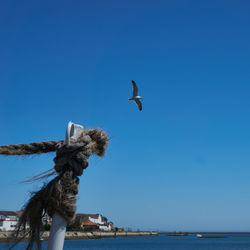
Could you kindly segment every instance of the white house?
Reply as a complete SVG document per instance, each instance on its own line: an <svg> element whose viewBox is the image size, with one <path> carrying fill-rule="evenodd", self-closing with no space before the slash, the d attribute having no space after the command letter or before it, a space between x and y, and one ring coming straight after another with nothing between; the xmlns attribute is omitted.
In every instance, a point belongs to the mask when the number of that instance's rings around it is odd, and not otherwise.
<svg viewBox="0 0 250 250"><path fill-rule="evenodd" d="M113 228L113 224L112 223L108 223L105 225L99 225L99 229L103 231L111 231Z"/></svg>
<svg viewBox="0 0 250 250"><path fill-rule="evenodd" d="M100 225L104 225L105 223L104 217L102 215L98 214L87 214L89 220L95 223Z"/></svg>
<svg viewBox="0 0 250 250"><path fill-rule="evenodd" d="M100 230L107 231L111 231L113 228L113 223L107 221L107 218L103 216L100 214L79 214L76 216L80 216L85 219L84 220L86 223L86 219L87 220L94 224L90 224L93 226L95 224Z"/></svg>
<svg viewBox="0 0 250 250"><path fill-rule="evenodd" d="M15 230L16 224L17 226L18 220L19 218L17 213L16 212L8 211L0 211L0 231L11 231Z"/></svg>

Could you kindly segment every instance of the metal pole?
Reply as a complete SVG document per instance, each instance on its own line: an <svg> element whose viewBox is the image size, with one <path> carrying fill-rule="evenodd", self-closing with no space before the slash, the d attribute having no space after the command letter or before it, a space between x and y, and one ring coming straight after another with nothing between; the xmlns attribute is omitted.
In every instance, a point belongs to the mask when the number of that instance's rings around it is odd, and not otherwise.
<svg viewBox="0 0 250 250"><path fill-rule="evenodd" d="M67 225L67 221L57 214L54 214L53 218L52 219L52 224L51 228L50 233L47 250L62 250L63 248L66 230ZM79 138L83 130L83 126L69 122L67 127L66 134L65 143L70 144L70 140L71 138L75 139Z"/></svg>
<svg viewBox="0 0 250 250"><path fill-rule="evenodd" d="M66 233L67 221L57 214L54 214L53 218L52 219L52 224L50 232L50 233L47 250L61 250L63 249L65 234Z"/></svg>

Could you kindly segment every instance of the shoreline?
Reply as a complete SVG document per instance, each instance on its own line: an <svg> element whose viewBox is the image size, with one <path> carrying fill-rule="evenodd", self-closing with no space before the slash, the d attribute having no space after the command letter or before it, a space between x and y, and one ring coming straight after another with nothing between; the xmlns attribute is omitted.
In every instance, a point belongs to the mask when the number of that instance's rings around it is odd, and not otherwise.
<svg viewBox="0 0 250 250"><path fill-rule="evenodd" d="M92 239L109 238L114 237L112 238L121 237L142 236L158 236L158 232L143 231L135 232L128 231L120 232L89 232L73 231L69 231L71 232L66 232L65 239L66 240L83 240ZM12 233L13 232L0 232L0 242L7 242L12 241L10 237ZM46 231L42 234L42 239L46 241L49 237L49 233L50 232ZM23 240L26 241L27 239Z"/></svg>
<svg viewBox="0 0 250 250"><path fill-rule="evenodd" d="M170 234L177 233L192 234L250 234L250 232L218 232L214 231L216 232L202 231L197 232L193 231L195 232L189 231L191 232L186 232L182 231L184 232L158 232L158 234Z"/></svg>

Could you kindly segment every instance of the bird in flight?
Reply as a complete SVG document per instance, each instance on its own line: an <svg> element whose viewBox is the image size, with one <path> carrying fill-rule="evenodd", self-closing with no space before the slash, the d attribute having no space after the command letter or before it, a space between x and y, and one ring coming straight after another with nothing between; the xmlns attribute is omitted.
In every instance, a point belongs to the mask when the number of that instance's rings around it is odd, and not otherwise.
<svg viewBox="0 0 250 250"><path fill-rule="evenodd" d="M140 100L141 99L143 98L140 96L138 96L138 88L135 82L135 81L132 80L133 94L132 98L127 99L130 100L134 100L137 105L139 110L141 111L142 109L142 104Z"/></svg>

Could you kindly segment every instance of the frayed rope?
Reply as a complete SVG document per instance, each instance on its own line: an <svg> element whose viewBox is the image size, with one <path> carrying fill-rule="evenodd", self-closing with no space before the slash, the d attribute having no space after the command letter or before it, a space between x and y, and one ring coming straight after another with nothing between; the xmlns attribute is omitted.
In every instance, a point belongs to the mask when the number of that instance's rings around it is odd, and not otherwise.
<svg viewBox="0 0 250 250"><path fill-rule="evenodd" d="M52 175L56 172L59 175L45 185L38 191L33 193L31 197L25 206L14 234L16 240L12 247L13 247L21 240L26 237L30 238L27 248L29 250L35 245L37 249L41 249L40 238L42 230L42 219L46 211L51 217L56 213L69 222L73 220L76 212L76 196L78 192L78 188L79 180L78 176L82 175L84 169L88 167L88 159L91 154L96 154L99 156L104 156L108 141L108 137L106 133L101 130L93 129L82 131L82 134L79 139L75 140L71 139L69 145L65 144L64 141L54 141L12 145L0 146L0 154L9 155L25 155L46 153L56 151L55 163L54 170L49 170L43 173L33 177L30 181L36 181Z"/></svg>

